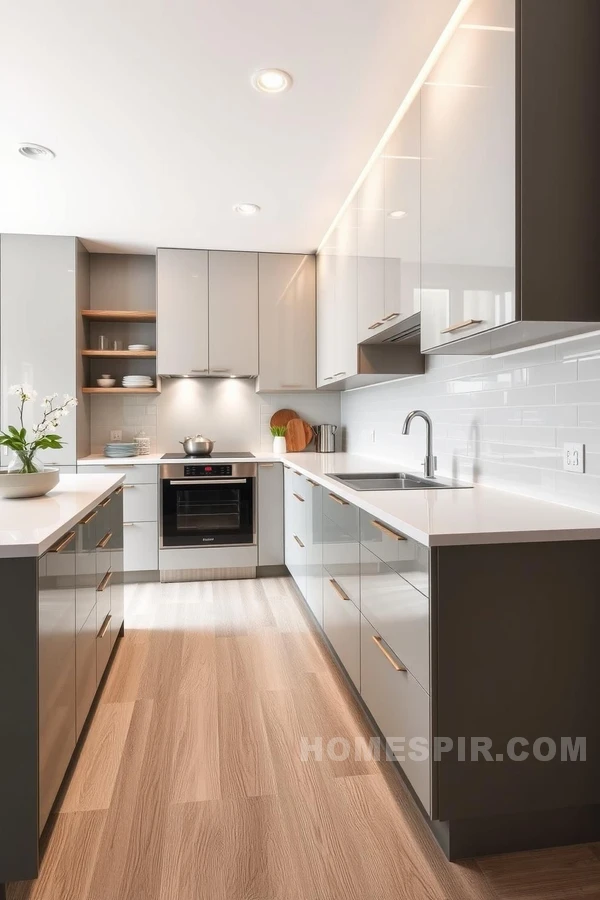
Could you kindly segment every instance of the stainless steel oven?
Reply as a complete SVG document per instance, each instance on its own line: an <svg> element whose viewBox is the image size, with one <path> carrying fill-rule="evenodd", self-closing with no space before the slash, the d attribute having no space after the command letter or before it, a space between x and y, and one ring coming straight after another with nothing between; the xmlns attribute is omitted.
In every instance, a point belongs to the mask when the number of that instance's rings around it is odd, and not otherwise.
<svg viewBox="0 0 600 900"><path fill-rule="evenodd" d="M255 463L206 463L191 462L179 464L168 464L161 466L161 503L160 548L177 548L233 546L251 546L256 544L256 485L257 467Z"/></svg>

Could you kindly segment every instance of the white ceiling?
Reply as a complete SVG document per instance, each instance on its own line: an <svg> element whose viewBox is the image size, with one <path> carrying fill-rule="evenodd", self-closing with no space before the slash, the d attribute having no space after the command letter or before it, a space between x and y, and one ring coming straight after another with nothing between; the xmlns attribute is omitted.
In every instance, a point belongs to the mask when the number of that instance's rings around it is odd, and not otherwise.
<svg viewBox="0 0 600 900"><path fill-rule="evenodd" d="M457 0L158 0L104 0L92 4L76 0L31 0L0 3L0 232L78 234L92 251L153 252L157 246L245 249L307 252L315 249L456 6ZM273 66L291 71L295 82L291 92L270 97L252 90L249 77L256 69ZM43 144L55 150L57 159L47 163L27 161L16 150L23 140ZM259 217L241 218L231 211L236 202L256 202L263 208Z"/></svg>

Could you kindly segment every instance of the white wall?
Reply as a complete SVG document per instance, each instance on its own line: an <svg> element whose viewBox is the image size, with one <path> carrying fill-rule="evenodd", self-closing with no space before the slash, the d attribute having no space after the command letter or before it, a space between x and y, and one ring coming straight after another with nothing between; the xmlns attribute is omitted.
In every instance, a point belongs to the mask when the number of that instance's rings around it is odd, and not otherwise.
<svg viewBox="0 0 600 900"><path fill-rule="evenodd" d="M403 420L410 410L421 407L431 415L434 423L434 451L438 458L438 472L600 512L600 334L496 357L428 357L426 374L401 381L342 393L342 421L346 431L346 450L418 469L425 454L424 424L415 420L408 438L401 435ZM570 441L585 442L587 453L586 475L563 472L562 444Z"/></svg>
<svg viewBox="0 0 600 900"><path fill-rule="evenodd" d="M157 397L133 394L121 397L106 395L92 396L92 453L100 452L110 436L110 429L122 429L124 441L132 439L142 428L152 440L152 450L167 452L179 451L179 443L186 435L201 432L216 442L215 451L271 449L272 443L269 424L272 413L281 408L291 408L312 424L340 424L340 398L338 393L256 394L254 381L241 379L162 379L162 394Z"/></svg>

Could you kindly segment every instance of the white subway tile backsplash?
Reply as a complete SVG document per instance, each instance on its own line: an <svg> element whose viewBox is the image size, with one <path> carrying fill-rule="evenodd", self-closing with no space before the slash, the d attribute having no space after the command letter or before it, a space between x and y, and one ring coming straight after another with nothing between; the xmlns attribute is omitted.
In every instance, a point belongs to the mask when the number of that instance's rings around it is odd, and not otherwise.
<svg viewBox="0 0 600 900"><path fill-rule="evenodd" d="M342 394L342 421L346 434L346 449L350 452L418 468L425 453L424 433L416 424L409 438L401 435L402 420L411 409L420 407L429 412L434 423L434 447L440 473L600 511L600 332L594 335L495 357L428 357L425 375ZM567 440L586 444L589 465L585 475L567 473L562 470L562 447ZM371 439L373 429L377 437L374 444Z"/></svg>

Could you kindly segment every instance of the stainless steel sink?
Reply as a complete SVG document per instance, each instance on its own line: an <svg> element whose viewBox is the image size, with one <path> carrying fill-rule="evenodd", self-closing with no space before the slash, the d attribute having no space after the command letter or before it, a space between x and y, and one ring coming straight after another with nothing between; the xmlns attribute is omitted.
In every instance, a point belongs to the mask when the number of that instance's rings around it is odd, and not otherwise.
<svg viewBox="0 0 600 900"><path fill-rule="evenodd" d="M330 477L358 491L418 490L437 489L464 489L473 487L471 485L442 478L426 478L409 473L401 472L385 472L381 473L351 473L330 475Z"/></svg>

